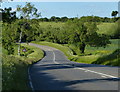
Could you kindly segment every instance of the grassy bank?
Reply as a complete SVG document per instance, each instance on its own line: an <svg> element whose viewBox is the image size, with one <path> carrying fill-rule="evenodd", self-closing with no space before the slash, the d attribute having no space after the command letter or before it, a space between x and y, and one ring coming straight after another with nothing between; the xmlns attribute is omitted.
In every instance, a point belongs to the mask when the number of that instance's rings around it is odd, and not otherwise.
<svg viewBox="0 0 120 92"><path fill-rule="evenodd" d="M33 63L41 59L41 57L42 59L44 55L43 51L38 48L31 46L26 45L28 44L22 44L22 46L25 46L23 47L28 49L28 53L29 51L33 51L30 53L26 55L28 56L18 56L16 53L17 53L17 49L15 49L15 53L14 55L6 55L5 52L6 52L3 48L2 63L3 73L2 78L3 76L2 80L3 82L2 87L3 91L9 90L7 91L18 90L31 90L29 86L28 73L28 66ZM17 46L14 47L17 48Z"/></svg>
<svg viewBox="0 0 120 92"><path fill-rule="evenodd" d="M79 55L72 55L75 53L73 52L78 53L77 49L74 48L76 47L69 45L62 45L54 43L42 41L43 42L35 42L35 41L31 43L34 43L42 45L50 46L58 49L62 51L68 58L68 59L73 61L82 63L95 64L107 65L120 66L119 63L120 63L119 60L120 59L119 56L118 41L118 39L114 40L111 40L111 44L110 44L105 48L101 47L99 48L95 47L91 47L87 46L85 52L85 54Z"/></svg>

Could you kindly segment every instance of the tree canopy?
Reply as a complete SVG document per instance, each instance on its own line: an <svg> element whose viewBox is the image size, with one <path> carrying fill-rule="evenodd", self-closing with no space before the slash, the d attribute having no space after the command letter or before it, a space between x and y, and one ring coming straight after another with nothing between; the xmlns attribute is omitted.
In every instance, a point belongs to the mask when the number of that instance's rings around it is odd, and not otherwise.
<svg viewBox="0 0 120 92"><path fill-rule="evenodd" d="M118 11L112 11L111 16L116 17L118 13Z"/></svg>
<svg viewBox="0 0 120 92"><path fill-rule="evenodd" d="M12 8L10 7L8 8L0 9L0 13L2 13L0 15L2 15L2 21L5 22L10 23L16 20L17 16L16 18L16 12L14 10L12 13Z"/></svg>
<svg viewBox="0 0 120 92"><path fill-rule="evenodd" d="M21 17L23 17L25 19L33 18L36 17L34 18L39 17L41 16L41 13L38 13L38 10L39 9L35 8L35 6L30 3L25 3L27 4L23 7L20 5L17 6L17 11L20 12Z"/></svg>

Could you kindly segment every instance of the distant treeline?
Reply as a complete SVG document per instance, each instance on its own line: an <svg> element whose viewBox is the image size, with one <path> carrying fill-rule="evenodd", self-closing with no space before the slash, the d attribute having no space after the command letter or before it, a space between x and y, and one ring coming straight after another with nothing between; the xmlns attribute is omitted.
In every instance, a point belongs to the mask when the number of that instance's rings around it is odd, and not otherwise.
<svg viewBox="0 0 120 92"><path fill-rule="evenodd" d="M86 22L106 22L110 23L115 22L119 19L120 19L120 17L116 17L112 18L105 17L91 16L83 16L79 18L77 17L72 18L64 17L57 17L53 16L50 18L48 18L44 17L46 18L41 18L37 19L38 20L38 21L47 22L65 22L69 20L79 19L80 20ZM36 19L34 19L32 20L36 20Z"/></svg>
<svg viewBox="0 0 120 92"><path fill-rule="evenodd" d="M116 17L116 16L118 12L117 11L113 11L111 15L113 18L104 17L94 16L83 16L79 18L77 17L69 18L65 16L63 17L59 17L53 16L50 18L45 17L43 18L39 18L35 19L33 18L30 20L35 20L43 22L65 22L69 20L79 19L80 21L87 22L106 22L110 23L118 21L119 18L120 20L120 17ZM10 23L16 20L16 19L24 19L24 16L22 16L19 18L16 16L16 11L12 11L12 9L10 6L9 8L1 9L0 10L0 15L2 15L2 19L0 19L1 21L5 22Z"/></svg>

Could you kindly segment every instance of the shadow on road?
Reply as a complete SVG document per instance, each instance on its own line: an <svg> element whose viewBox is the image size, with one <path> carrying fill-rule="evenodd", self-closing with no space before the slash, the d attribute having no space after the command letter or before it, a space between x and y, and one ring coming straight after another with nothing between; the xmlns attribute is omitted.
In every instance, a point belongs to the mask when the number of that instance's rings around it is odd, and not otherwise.
<svg viewBox="0 0 120 92"><path fill-rule="evenodd" d="M53 70L57 69L55 72L57 72L58 69L62 69L74 68L70 66L65 66L62 64L46 64L44 65L38 65L32 68L34 69L31 69L35 71L31 74L34 74L32 75L33 81L35 84L35 89L42 90L74 90L74 87L71 85L81 84L79 85L86 84L100 82L105 83L109 81L110 82L116 82L120 81L120 78L104 78L98 79L100 78L93 79L89 78L91 79L76 80L70 80L72 81L68 80L60 80L60 77L56 78L53 73L52 75L50 71ZM86 91L77 91L80 92L88 92ZM87 91L90 92L94 92L92 91ZM101 86L100 88L102 89ZM51 71L53 72L55 71L53 71ZM110 90L109 92L111 92Z"/></svg>

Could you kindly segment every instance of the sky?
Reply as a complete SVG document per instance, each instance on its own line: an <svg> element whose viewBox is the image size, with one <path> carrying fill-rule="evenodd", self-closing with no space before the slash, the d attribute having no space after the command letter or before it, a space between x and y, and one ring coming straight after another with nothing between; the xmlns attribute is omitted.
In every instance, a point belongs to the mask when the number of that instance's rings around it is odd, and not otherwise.
<svg viewBox="0 0 120 92"><path fill-rule="evenodd" d="M27 1L32 2L116 2L120 1L120 0L14 0L12 1L22 2L27 2L25 1L29 2ZM1 0L4 1L10 1L12 0Z"/></svg>
<svg viewBox="0 0 120 92"><path fill-rule="evenodd" d="M33 4L34 4L36 8L37 8L39 12L41 12L42 17L45 17L50 18L52 16L60 17L64 17L65 16L70 18L71 17L76 17L89 16L93 16L91 15L95 16L106 17L111 17L111 13L112 11L116 11L117 10L118 12L118 4L117 0L109 0L109 3L108 1L104 2L95 2L95 0L90 1L92 2L86 2L90 0L87 0L83 2L79 0L81 2L72 2L67 0L66 2L55 2L55 0L54 1L53 3L53 0L49 1L49 2L46 0L46 2L39 1L33 2L31 1L33 0L30 0L32 5ZM25 0L23 1L25 2L20 2L21 1L19 0L19 2L18 1L16 2L3 2L2 4L2 8L8 7L12 7L13 11L16 10L16 6L19 5L20 5L24 6L26 2L25 1ZM99 0L101 1L103 0Z"/></svg>

